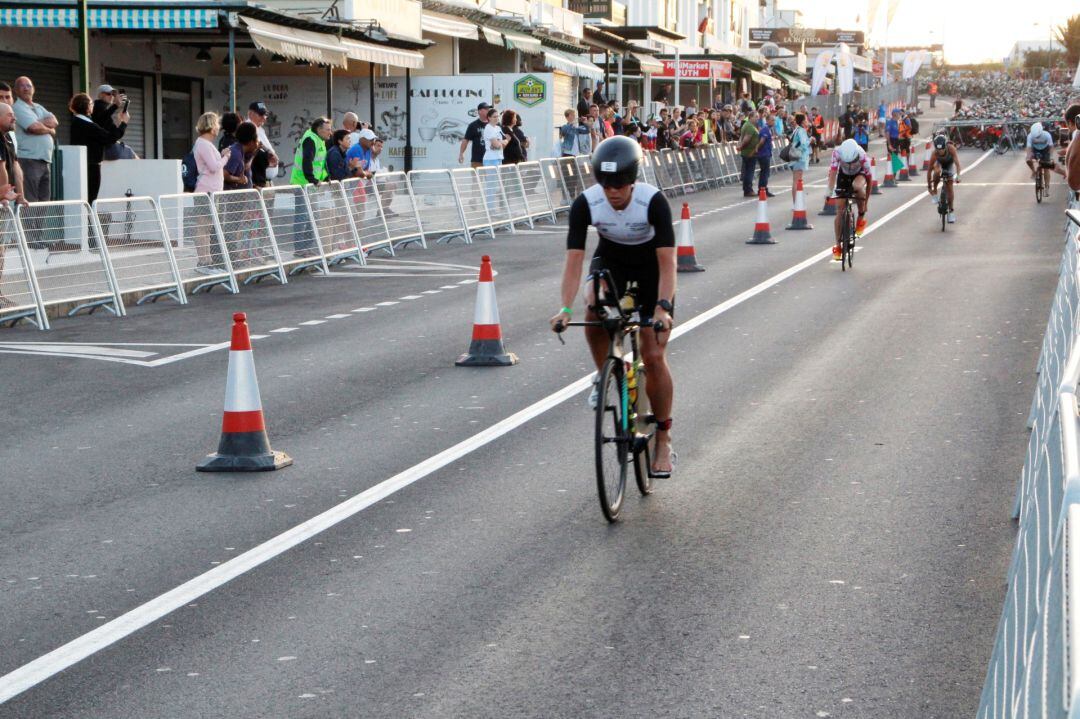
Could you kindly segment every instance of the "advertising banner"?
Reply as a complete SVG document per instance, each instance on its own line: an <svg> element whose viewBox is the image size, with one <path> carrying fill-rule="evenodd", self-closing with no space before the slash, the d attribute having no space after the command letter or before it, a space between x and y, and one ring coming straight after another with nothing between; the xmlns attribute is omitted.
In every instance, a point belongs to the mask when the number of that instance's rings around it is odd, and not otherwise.
<svg viewBox="0 0 1080 719"><path fill-rule="evenodd" d="M805 44L811 46L827 46L843 43L859 46L863 46L865 37L863 31L832 30L798 27L788 28L753 28L749 29L751 45L757 45L767 43L773 43L781 46L796 47Z"/></svg>
<svg viewBox="0 0 1080 719"><path fill-rule="evenodd" d="M457 160L460 144L469 123L476 119L476 106L481 102L492 102L492 75L460 75L456 76L423 76L411 78L413 169L437 169L459 167Z"/></svg>
<svg viewBox="0 0 1080 719"><path fill-rule="evenodd" d="M690 60L679 60L680 79L698 79L702 80L715 79L723 81L732 81L732 63L728 61ZM675 60L671 59L662 60L664 66L663 70L652 77L656 78L675 78Z"/></svg>
<svg viewBox="0 0 1080 719"><path fill-rule="evenodd" d="M493 97L498 98L497 108L501 110L512 109L522 117L522 129L529 140L528 156L530 160L550 157L555 154L556 134L555 117L557 113L560 125L565 121L562 117L563 108L556 108L554 97L554 75L550 73L507 73L492 75L494 93Z"/></svg>

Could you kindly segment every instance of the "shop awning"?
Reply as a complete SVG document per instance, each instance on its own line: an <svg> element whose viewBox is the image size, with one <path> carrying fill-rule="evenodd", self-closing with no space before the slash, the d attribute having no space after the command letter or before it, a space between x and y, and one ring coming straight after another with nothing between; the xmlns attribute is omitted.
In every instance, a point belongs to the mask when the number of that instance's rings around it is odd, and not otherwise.
<svg viewBox="0 0 1080 719"><path fill-rule="evenodd" d="M595 80L603 79L604 71L583 56L567 53L547 48L543 48L544 65L568 74Z"/></svg>
<svg viewBox="0 0 1080 719"><path fill-rule="evenodd" d="M751 81L758 83L766 87L774 89L779 89L782 85L781 81L774 77L756 70L750 70L749 73Z"/></svg>
<svg viewBox="0 0 1080 719"><path fill-rule="evenodd" d="M641 53L635 53L631 52L630 56L637 60L641 69L642 73L656 74L663 71L664 65L662 62L648 55Z"/></svg>
<svg viewBox="0 0 1080 719"><path fill-rule="evenodd" d="M247 17L242 17L252 39L257 47L271 53L276 53L295 60L305 60L309 62L343 68L347 68L349 53L338 36L292 28Z"/></svg>
<svg viewBox="0 0 1080 719"><path fill-rule="evenodd" d="M786 67L777 65L770 68L772 74L782 81L783 84L800 93L809 94L811 90L809 83L797 73L786 68Z"/></svg>
<svg viewBox="0 0 1080 719"><path fill-rule="evenodd" d="M347 54L348 58L378 64L383 64L412 69L424 68L424 55L420 52L391 47L344 38L340 41Z"/></svg>
<svg viewBox="0 0 1080 719"><path fill-rule="evenodd" d="M505 39L507 49L515 49L526 53L537 54L543 52L542 45L540 40L524 34L503 31L502 34Z"/></svg>
<svg viewBox="0 0 1080 719"><path fill-rule="evenodd" d="M218 28L218 11L213 9L191 9L171 8L151 9L129 8L90 8L87 15L88 24L91 29L120 30L173 30ZM78 25L77 9L72 8L36 7L19 7L15 8L0 8L0 27L53 28L75 29Z"/></svg>
<svg viewBox="0 0 1080 719"><path fill-rule="evenodd" d="M430 33L453 37L475 40L479 39L479 30L476 24L447 15L424 10L421 19L421 26L423 30Z"/></svg>

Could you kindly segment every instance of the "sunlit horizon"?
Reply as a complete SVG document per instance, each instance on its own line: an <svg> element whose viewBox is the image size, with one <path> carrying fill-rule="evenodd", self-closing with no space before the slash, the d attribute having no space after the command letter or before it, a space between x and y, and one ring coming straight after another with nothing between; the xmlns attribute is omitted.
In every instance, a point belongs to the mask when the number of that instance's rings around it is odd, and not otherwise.
<svg viewBox="0 0 1080 719"><path fill-rule="evenodd" d="M900 0L891 23L886 32L886 16L889 0L880 0L873 27L867 27L871 0L841 0L832 4L805 0L779 0L780 9L796 9L802 12L804 26L829 29L836 28L868 31L871 44L897 46L943 43L946 62L960 64L987 61L1002 61L1017 41L1036 41L1049 42L1051 26L1061 25L1071 15L1080 14L1080 3L1075 0L1048 0L1029 6L1008 9L973 0L955 0L951 2L936 0Z"/></svg>

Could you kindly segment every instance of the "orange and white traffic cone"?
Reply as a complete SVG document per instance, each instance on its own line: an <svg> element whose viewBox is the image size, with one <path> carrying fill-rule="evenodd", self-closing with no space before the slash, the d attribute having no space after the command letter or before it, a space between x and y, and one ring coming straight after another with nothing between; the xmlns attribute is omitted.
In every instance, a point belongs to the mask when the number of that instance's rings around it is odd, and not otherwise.
<svg viewBox="0 0 1080 719"><path fill-rule="evenodd" d="M706 269L697 263L694 245L690 211L688 203L684 202L680 221L676 229L677 251L677 272L698 272Z"/></svg>
<svg viewBox="0 0 1080 719"><path fill-rule="evenodd" d="M907 160L908 166L908 171L909 177L915 177L919 175L919 171L917 165L917 163L914 158L914 155L909 148Z"/></svg>
<svg viewBox="0 0 1080 719"><path fill-rule="evenodd" d="M477 299L475 307L472 338L468 352L459 357L455 364L459 366L511 366L518 362L517 356L506 351L503 344L490 257L484 254L480 268Z"/></svg>
<svg viewBox="0 0 1080 719"><path fill-rule="evenodd" d="M294 462L287 454L272 450L267 435L245 313L234 313L223 419L218 451L197 465L196 470L206 472L267 471L276 470L290 465Z"/></svg>
<svg viewBox="0 0 1080 719"><path fill-rule="evenodd" d="M932 153L932 142L929 141L925 143L925 150L924 159L922 165L922 171L925 172L929 171L930 162Z"/></svg>
<svg viewBox="0 0 1080 719"><path fill-rule="evenodd" d="M871 159L871 194L876 195L883 194L880 189L877 178L876 162L876 158L872 156Z"/></svg>
<svg viewBox="0 0 1080 719"><path fill-rule="evenodd" d="M767 196L765 188L761 188L759 192L758 209L754 232L752 238L747 241L746 244L775 244L778 242L772 238L769 225L767 205Z"/></svg>
<svg viewBox="0 0 1080 719"><path fill-rule="evenodd" d="M812 230L813 226L808 223L807 218L803 185L801 177L797 182L791 223L784 229L791 230Z"/></svg>
<svg viewBox="0 0 1080 719"><path fill-rule="evenodd" d="M898 187L893 170L892 153L890 153L886 160L886 170L884 180L881 187L888 188L893 188Z"/></svg>
<svg viewBox="0 0 1080 719"><path fill-rule="evenodd" d="M831 195L827 195L824 204L823 210L818 213L819 216L835 216L837 213L836 204L836 198Z"/></svg>
<svg viewBox="0 0 1080 719"><path fill-rule="evenodd" d="M902 153L900 157L902 163L896 174L896 182L907 182L911 181L908 171L908 161Z"/></svg>

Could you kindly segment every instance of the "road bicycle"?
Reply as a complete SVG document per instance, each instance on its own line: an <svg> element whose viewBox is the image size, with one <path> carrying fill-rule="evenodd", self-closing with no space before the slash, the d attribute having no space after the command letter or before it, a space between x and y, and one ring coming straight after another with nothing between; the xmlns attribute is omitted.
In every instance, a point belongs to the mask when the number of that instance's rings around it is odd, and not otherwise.
<svg viewBox="0 0 1080 719"><path fill-rule="evenodd" d="M853 191L846 191L836 190L835 197L839 200L837 210L841 217L841 224L839 242L841 250L841 265L842 271L852 267L853 256L855 251L856 231L856 224L853 207L855 203L855 196Z"/></svg>
<svg viewBox="0 0 1080 719"><path fill-rule="evenodd" d="M601 509L608 522L617 522L625 497L625 489L629 465L633 465L636 483L641 495L649 495L654 491L650 444L655 433L656 418L651 412L646 390L647 369L640 354L639 337L641 328L650 327L656 331L663 331L663 323L646 324L642 321L640 308L636 304L636 287L631 284L622 298L618 297L610 271L597 266L595 259L586 282L592 284L595 303L589 307L601 320L559 323L554 329L563 343L562 332L569 326L601 327L609 334L609 351L597 377L598 400L596 405L594 430L596 478Z"/></svg>
<svg viewBox="0 0 1080 719"><path fill-rule="evenodd" d="M938 194L937 210L941 220L941 228L943 233L946 228L947 218L950 211L946 188L952 183L952 178L942 177L940 181L941 185Z"/></svg>
<svg viewBox="0 0 1080 719"><path fill-rule="evenodd" d="M1046 193L1046 184L1043 176L1048 176L1053 165L1048 163L1037 161L1037 168L1035 174L1035 193L1037 203L1041 203Z"/></svg>

